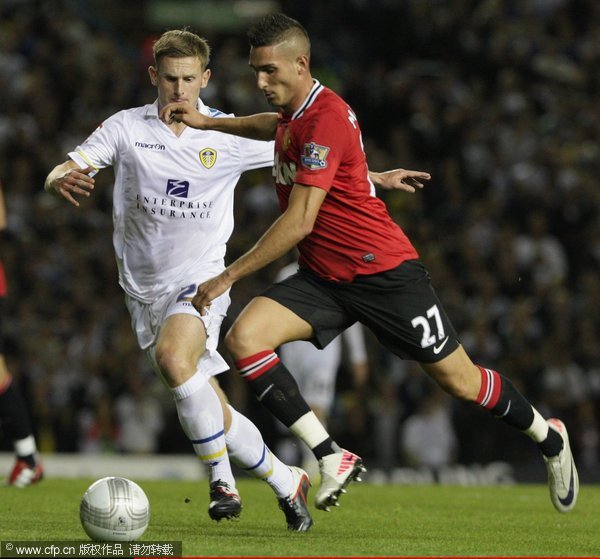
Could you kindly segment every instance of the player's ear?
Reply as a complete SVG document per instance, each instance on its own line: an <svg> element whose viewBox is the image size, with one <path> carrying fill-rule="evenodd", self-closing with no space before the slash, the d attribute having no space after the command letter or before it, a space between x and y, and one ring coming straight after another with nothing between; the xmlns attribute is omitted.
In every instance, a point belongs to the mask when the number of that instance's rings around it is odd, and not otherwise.
<svg viewBox="0 0 600 559"><path fill-rule="evenodd" d="M201 84L201 88L205 88L207 85L211 76L211 70L209 69L207 69L203 72Z"/></svg>
<svg viewBox="0 0 600 559"><path fill-rule="evenodd" d="M309 60L308 56L303 54L303 55L298 56L296 60L296 66L299 74L303 74L308 72L309 70Z"/></svg>
<svg viewBox="0 0 600 559"><path fill-rule="evenodd" d="M148 71L151 83L154 86L158 86L157 82L158 74L157 69L153 66L149 66Z"/></svg>

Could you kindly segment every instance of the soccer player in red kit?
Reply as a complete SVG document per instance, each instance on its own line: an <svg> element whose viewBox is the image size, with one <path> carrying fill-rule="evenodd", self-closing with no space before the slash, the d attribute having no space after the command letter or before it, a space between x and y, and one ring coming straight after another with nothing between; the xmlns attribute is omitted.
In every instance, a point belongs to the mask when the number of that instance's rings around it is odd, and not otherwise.
<svg viewBox="0 0 600 559"><path fill-rule="evenodd" d="M322 480L315 498L316 507L325 510L337 503L346 486L364 470L361 458L337 446L307 405L290 373L273 350L285 342L304 338L321 348L357 320L372 330L384 347L403 358L415 360L442 388L455 397L478 404L508 424L526 433L539 446L547 467L551 502L562 513L574 509L578 493L578 479L565 426L559 419L544 419L503 374L473 363L465 351L430 282L429 275L411 243L389 215L383 203L374 196L356 116L341 98L312 78L310 71L310 41L302 24L282 14L271 14L258 21L250 30L250 64L256 73L257 84L271 105L279 108L279 115L268 113L233 119L211 119L197 113L190 105L178 103L165 107L160 115L165 121L178 120L196 128L211 129L262 139L276 137L274 176L282 214L252 248L226 268L224 272L199 286L192 303L200 312L237 281L270 263L297 245L300 255L298 273L268 288L262 295L253 299L239 315L225 339L241 373L261 402L312 449L319 462ZM390 175L370 176L387 187L404 188L412 179L426 178L408 174L392 184Z"/></svg>
<svg viewBox="0 0 600 559"><path fill-rule="evenodd" d="M4 335L3 326L5 307L5 301L8 290L3 263L0 260L0 427L12 441L16 458L15 463L5 483L15 487L24 488L40 481L43 477L43 468L39 458L28 409L19 387L10 373L5 360L4 351ZM0 233L7 228L7 217L2 184L0 181Z"/></svg>
<svg viewBox="0 0 600 559"><path fill-rule="evenodd" d="M322 278L334 281L351 281L355 276L381 272L395 267L405 260L418 258L417 252L400 228L392 221L383 202L374 195L374 187L370 180L357 119L353 112L339 96L315 81L307 98L294 113L280 115L276 133L274 175L281 211L286 212L294 183L308 185L320 189L316 192L322 200L312 233L301 240L298 245L300 253L299 264L301 268L308 268Z"/></svg>

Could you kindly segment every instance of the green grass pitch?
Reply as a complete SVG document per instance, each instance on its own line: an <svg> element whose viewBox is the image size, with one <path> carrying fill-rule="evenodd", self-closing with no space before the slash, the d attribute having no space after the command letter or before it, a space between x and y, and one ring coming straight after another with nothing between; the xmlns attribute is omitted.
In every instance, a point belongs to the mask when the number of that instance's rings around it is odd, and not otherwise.
<svg viewBox="0 0 600 559"><path fill-rule="evenodd" d="M182 541L185 556L431 556L600 556L600 486L582 485L577 508L569 514L558 514L550 503L546 487L541 485L522 485L491 487L416 486L353 484L342 498L340 507L327 513L311 508L315 524L309 533L288 533L273 494L265 483L243 478L238 484L244 507L240 521L214 523L207 515L208 495L207 482L169 481L138 481L148 495L153 510L149 527L140 541ZM47 479L38 485L24 490L0 486L0 537L1 541L20 540L62 541L87 539L79 523L78 509L81 496L93 479Z"/></svg>

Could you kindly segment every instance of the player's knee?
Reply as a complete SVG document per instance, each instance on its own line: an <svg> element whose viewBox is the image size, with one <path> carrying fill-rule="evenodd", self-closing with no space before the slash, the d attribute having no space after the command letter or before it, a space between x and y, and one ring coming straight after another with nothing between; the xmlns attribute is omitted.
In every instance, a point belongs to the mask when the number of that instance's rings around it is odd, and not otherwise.
<svg viewBox="0 0 600 559"><path fill-rule="evenodd" d="M446 367L442 368L434 367L426 367L426 370L429 374L445 392L454 397L462 400L471 401L476 399L478 387L475 386L472 378L468 371L455 369Z"/></svg>
<svg viewBox="0 0 600 559"><path fill-rule="evenodd" d="M470 400L470 393L466 386L462 383L453 381L442 383L439 385L449 394L454 397L458 399L465 400Z"/></svg>
<svg viewBox="0 0 600 559"><path fill-rule="evenodd" d="M249 337L245 328L236 322L229 330L225 336L225 343L228 350L236 360L237 359L247 356L253 352L249 347Z"/></svg>
<svg viewBox="0 0 600 559"><path fill-rule="evenodd" d="M171 347L166 345L156 347L156 361L164 377L171 386L178 386L187 380L193 375L195 371L181 355Z"/></svg>

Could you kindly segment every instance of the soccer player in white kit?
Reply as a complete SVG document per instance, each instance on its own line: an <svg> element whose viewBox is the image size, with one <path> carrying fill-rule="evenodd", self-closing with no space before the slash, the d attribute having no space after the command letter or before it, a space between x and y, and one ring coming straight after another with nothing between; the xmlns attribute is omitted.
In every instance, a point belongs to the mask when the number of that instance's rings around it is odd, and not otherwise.
<svg viewBox="0 0 600 559"><path fill-rule="evenodd" d="M274 143L244 139L216 132L201 132L180 123L166 124L159 120L159 109L171 101L190 101L203 113L215 117L226 116L202 103L200 93L211 77L208 65L210 50L205 40L186 30L174 30L165 32L154 44L154 65L149 68L150 80L159 93L155 103L118 112L102 123L65 161L49 172L44 189L79 206L76 196L89 196L94 187L94 175L102 168L113 166L115 174L113 198L113 241L119 276L139 344L174 397L180 424L209 473L210 491L209 515L216 520L240 516L241 505L229 459L256 477L263 479L274 489L290 530L307 531L313 523L305 501L310 482L304 470L284 465L266 446L259 431L248 419L230 406L214 377L229 367L217 351L220 327L230 302L228 291L213 302L202 317L190 303L199 283L223 271L226 245L233 228L234 187L245 170L273 165Z"/></svg>

